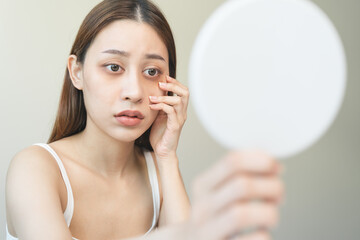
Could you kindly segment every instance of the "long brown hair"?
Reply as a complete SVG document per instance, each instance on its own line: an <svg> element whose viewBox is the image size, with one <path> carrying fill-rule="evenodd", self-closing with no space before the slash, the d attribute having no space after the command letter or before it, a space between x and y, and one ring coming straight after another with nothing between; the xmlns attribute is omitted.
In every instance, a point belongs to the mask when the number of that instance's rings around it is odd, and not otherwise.
<svg viewBox="0 0 360 240"><path fill-rule="evenodd" d="M98 33L113 21L118 20L128 19L146 23L150 25L157 33L163 41L167 48L169 57L169 73L171 77L176 77L176 53L174 39L169 24L160 10L151 1L145 0L104 0L93 8L83 21L80 27L70 53L76 55L79 63L83 64L86 56L87 51ZM66 68L63 86L56 118L52 132L49 138L48 143L76 134L84 130L86 126L87 115L83 97L83 92L75 88L72 83L68 70ZM136 145L152 150L149 140L150 128L146 132L135 141Z"/></svg>

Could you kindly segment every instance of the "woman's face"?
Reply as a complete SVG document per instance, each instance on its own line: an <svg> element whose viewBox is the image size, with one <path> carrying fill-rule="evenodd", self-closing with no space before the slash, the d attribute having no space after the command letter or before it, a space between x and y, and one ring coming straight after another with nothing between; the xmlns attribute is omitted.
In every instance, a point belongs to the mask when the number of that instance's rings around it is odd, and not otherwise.
<svg viewBox="0 0 360 240"><path fill-rule="evenodd" d="M149 109L149 96L158 96L167 94L159 88L159 82L166 82L165 77L169 74L168 53L166 46L151 26L146 24L130 20L119 20L113 22L102 30L96 37L87 52L81 72L82 83L82 87L87 114L87 118L88 124L92 124L108 135L118 140L127 142L133 141L143 134L151 125L159 112ZM141 112L142 117L131 117L132 113L120 114L127 110Z"/></svg>

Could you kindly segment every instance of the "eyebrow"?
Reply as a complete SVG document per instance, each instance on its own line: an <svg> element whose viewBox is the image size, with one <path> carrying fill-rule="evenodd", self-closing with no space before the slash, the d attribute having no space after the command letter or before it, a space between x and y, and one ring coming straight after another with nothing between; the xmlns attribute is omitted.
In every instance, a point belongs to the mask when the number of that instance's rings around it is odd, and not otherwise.
<svg viewBox="0 0 360 240"><path fill-rule="evenodd" d="M127 52L115 49L109 49L104 51L101 53L106 53L111 54L118 55L126 57L128 57L131 55ZM164 58L161 56L157 54L147 54L145 55L146 59L153 59L160 60L166 62Z"/></svg>

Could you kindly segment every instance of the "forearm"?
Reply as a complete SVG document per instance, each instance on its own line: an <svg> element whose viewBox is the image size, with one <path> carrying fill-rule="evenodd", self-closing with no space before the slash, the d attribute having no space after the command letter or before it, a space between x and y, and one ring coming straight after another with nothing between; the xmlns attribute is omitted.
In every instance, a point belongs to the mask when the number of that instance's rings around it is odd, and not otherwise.
<svg viewBox="0 0 360 240"><path fill-rule="evenodd" d="M175 224L183 222L189 218L190 212L190 203L183 181L180 171L177 157L175 155L174 159L167 159L167 161L158 161L158 166L160 174L163 196L163 200L160 215L159 223L159 227L164 226Z"/></svg>

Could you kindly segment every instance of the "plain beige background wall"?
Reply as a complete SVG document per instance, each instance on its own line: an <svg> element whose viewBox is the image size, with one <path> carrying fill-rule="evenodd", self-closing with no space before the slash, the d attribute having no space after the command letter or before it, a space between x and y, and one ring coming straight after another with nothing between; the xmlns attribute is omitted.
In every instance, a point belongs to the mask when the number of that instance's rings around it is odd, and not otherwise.
<svg viewBox="0 0 360 240"><path fill-rule="evenodd" d="M359 240L360 232L360 76L360 0L314 0L331 18L338 30L345 46L348 64L348 81L346 95L340 113L327 133L316 144L306 151L284 162L286 169L284 177L286 188L286 202L281 209L281 219L279 227L274 233L274 239L343 240ZM55 116L68 54L80 23L92 7L100 1L90 0L64 0L60 1L50 0L0 0L0 117L1 121L0 128L0 239L5 239L5 212L4 191L6 170L13 155L23 148L34 143L46 141ZM224 0L199 0L195 1L155 0L168 18L176 39L178 55L178 79L187 85L187 68L192 45L201 26L210 15ZM226 152L208 136L200 124L190 102L188 121L184 127L178 152L181 163L181 168L186 186L191 197L190 184L195 175L207 167Z"/></svg>

